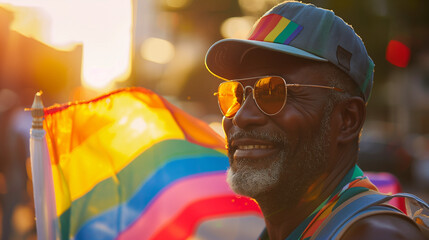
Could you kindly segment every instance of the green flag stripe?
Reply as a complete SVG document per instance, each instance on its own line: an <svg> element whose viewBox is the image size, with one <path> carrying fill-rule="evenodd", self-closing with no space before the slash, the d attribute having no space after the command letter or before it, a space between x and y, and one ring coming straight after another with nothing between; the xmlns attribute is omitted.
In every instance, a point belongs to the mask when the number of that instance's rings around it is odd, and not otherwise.
<svg viewBox="0 0 429 240"><path fill-rule="evenodd" d="M146 150L115 176L107 179L99 183L89 192L80 198L72 202L70 208L65 211L60 217L61 231L64 235L61 239L68 239L68 235L73 237L78 228L88 220L97 215L111 208L128 200L140 185L158 168L171 160L187 157L212 156L226 156L215 150L196 145L184 140L167 140L157 144Z"/></svg>

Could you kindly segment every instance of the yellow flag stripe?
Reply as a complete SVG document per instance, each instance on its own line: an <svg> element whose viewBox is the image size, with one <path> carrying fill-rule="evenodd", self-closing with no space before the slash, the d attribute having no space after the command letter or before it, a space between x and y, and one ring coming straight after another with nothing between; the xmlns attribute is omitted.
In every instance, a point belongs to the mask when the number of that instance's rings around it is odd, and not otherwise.
<svg viewBox="0 0 429 240"><path fill-rule="evenodd" d="M169 111L165 108L149 106L129 95L120 95L110 100L114 102L108 112L99 113L105 118L92 121L94 112L102 111L106 103L102 102L96 102L89 105L76 105L74 109L68 109L57 114L48 115L46 121L48 127L50 122L73 122L73 125L62 128L55 125L52 135L57 139L53 140L58 144L57 148L62 148L52 165L57 206L57 214L60 215L70 207L71 202L79 198L88 192L98 183L115 175L137 157L141 153L156 143L168 139L185 139L184 135ZM119 119L113 119L118 116L127 116ZM131 108L133 112L124 112ZM85 130L91 132L82 134ZM85 110L92 113L85 114ZM85 116L91 116L87 120ZM101 122L105 125L100 127ZM79 116L74 115L79 112ZM71 149L67 152L67 147Z"/></svg>
<svg viewBox="0 0 429 240"><path fill-rule="evenodd" d="M281 19L273 30L265 37L264 41L269 42L274 42L274 41L281 32L285 29L290 22L291 21L285 18L281 18Z"/></svg>

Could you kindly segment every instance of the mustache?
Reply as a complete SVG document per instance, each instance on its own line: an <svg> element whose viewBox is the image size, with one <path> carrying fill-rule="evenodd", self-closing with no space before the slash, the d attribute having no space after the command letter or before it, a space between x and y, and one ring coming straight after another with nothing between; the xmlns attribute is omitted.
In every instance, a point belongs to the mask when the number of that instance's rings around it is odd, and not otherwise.
<svg viewBox="0 0 429 240"><path fill-rule="evenodd" d="M228 149L232 148L231 144L234 140L242 138L249 138L262 140L267 141L269 141L275 144L275 145L284 146L288 144L288 141L286 136L282 134L277 131L269 130L254 130L256 129L249 130L245 130L239 129L237 130L230 130L229 134L227 136L227 145Z"/></svg>

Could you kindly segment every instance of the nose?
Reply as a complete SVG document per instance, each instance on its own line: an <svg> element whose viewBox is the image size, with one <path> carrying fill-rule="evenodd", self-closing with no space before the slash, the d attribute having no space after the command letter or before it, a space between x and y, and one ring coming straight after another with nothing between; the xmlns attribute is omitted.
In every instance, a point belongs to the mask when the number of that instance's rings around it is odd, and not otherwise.
<svg viewBox="0 0 429 240"><path fill-rule="evenodd" d="M245 95L246 97L244 102L239 110L233 118L233 124L242 129L251 129L262 125L266 123L268 116L263 113L257 106L252 94L252 88L245 87Z"/></svg>

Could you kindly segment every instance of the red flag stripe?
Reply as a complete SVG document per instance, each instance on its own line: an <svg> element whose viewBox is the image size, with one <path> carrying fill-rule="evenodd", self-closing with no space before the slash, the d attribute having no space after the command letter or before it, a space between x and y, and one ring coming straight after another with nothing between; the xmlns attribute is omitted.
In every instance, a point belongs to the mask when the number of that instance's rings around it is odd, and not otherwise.
<svg viewBox="0 0 429 240"><path fill-rule="evenodd" d="M220 196L196 201L189 205L169 222L162 227L154 236L149 239L154 240L165 240L163 239L176 240L185 239L192 235L199 223L200 223L204 220L234 215L244 215L249 214L262 215L259 207L255 201L249 198L232 195L227 195L225 196Z"/></svg>

